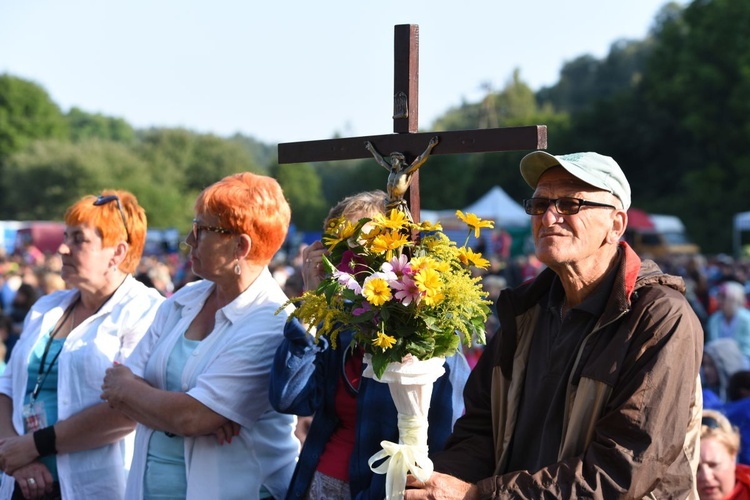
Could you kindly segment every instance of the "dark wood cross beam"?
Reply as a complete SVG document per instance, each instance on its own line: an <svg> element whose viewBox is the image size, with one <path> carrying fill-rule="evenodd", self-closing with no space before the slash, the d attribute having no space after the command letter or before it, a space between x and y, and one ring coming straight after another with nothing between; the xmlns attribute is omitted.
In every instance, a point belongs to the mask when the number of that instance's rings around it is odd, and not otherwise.
<svg viewBox="0 0 750 500"><path fill-rule="evenodd" d="M397 152L403 153L408 164L424 152L431 138L437 136L440 143L432 150L431 155L436 155L547 149L547 130L545 125L518 127L418 133L418 50L419 40L418 25L396 25L394 40L394 134L287 143L278 144L278 160L280 164L371 158L372 154L364 147L367 140L384 156ZM419 169L412 175L409 192L409 207L415 222L420 221Z"/></svg>

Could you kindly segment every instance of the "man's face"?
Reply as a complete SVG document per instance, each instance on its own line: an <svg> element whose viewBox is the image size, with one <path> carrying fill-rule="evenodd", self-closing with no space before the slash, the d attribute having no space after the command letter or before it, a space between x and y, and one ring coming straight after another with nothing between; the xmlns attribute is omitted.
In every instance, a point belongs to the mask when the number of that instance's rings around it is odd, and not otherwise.
<svg viewBox="0 0 750 500"><path fill-rule="evenodd" d="M615 242L619 239L618 228L623 219L617 217L618 212L624 215L624 211L618 210L621 206L619 199L607 192L599 190L578 179L559 166L548 170L542 175L533 196L539 198L556 199L566 197L613 205L618 209L602 207L582 206L577 214L567 215L559 214L554 204L550 204L544 214L531 217L531 227L535 244L536 256L545 264L554 270L564 266L583 266L588 260L592 263L602 255L602 250L608 242Z"/></svg>

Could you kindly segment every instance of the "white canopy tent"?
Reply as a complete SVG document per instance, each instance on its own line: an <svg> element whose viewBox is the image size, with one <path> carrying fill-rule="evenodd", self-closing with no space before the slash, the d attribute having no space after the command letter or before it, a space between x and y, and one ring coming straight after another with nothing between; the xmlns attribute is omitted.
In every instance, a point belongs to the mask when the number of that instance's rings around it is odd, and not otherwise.
<svg viewBox="0 0 750 500"><path fill-rule="evenodd" d="M524 228L529 226L530 218L525 212L522 206L516 202L499 186L494 186L484 195L473 203L461 210L465 213L470 212L483 219L495 221L495 227L511 227ZM434 211L426 210L421 210L421 218L433 222L451 220L455 220L455 209Z"/></svg>
<svg viewBox="0 0 750 500"><path fill-rule="evenodd" d="M474 214L483 219L495 220L495 226L504 227L524 227L528 226L530 222L530 218L525 212L524 208L510 197L500 186L495 186L478 200L464 209L464 212L469 212Z"/></svg>
<svg viewBox="0 0 750 500"><path fill-rule="evenodd" d="M750 212L735 213L733 225L734 255L738 257L741 253L741 233L744 231L750 231Z"/></svg>

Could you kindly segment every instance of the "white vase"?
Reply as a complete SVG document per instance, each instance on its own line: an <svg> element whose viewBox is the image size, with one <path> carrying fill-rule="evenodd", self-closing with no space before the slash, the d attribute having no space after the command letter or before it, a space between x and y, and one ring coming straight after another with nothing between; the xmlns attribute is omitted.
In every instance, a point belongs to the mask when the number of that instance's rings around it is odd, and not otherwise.
<svg viewBox="0 0 750 500"><path fill-rule="evenodd" d="M444 358L433 358L423 361L408 355L401 363L389 363L381 378L377 378L372 368L372 362L370 354L365 354L364 361L367 365L362 375L383 383L387 383L398 414L399 443L382 440L381 445L383 449L372 456L368 461L373 472L386 474L386 500L403 499L407 473L411 473L421 481L426 481L432 473L433 465L428 456L428 415L434 382L444 373ZM384 460L382 464L374 466L379 460Z"/></svg>

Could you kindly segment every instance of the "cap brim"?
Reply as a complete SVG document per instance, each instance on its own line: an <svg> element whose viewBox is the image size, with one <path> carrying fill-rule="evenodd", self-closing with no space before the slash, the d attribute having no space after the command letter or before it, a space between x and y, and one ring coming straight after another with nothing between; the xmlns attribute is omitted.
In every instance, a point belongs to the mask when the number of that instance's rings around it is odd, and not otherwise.
<svg viewBox="0 0 750 500"><path fill-rule="evenodd" d="M555 166L562 166L559 160L553 155L544 151L535 151L524 156L520 163L520 167L521 175L530 187L536 188L540 177L548 169Z"/></svg>

